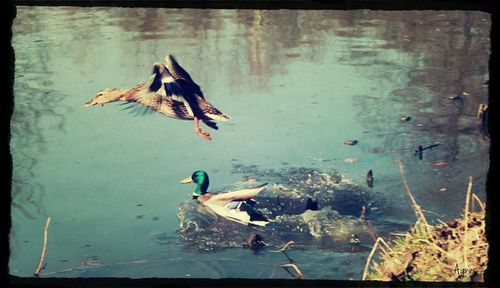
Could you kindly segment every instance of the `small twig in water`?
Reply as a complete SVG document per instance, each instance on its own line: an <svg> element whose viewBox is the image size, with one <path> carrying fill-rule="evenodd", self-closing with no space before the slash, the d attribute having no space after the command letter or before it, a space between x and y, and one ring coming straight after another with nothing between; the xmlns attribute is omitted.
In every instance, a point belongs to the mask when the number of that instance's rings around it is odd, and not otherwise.
<svg viewBox="0 0 500 288"><path fill-rule="evenodd" d="M291 263L289 264L282 264L280 267L284 268L286 271L294 277L298 279L303 279L304 277L304 275L295 263ZM290 267L294 269L296 271L297 275L296 275L288 270Z"/></svg>
<svg viewBox="0 0 500 288"><path fill-rule="evenodd" d="M36 277L40 276L39 275L39 273L42 268L42 266L46 252L47 241L48 237L48 228L50 224L51 219L50 215L47 219L46 224L44 228L44 238L42 251L40 259L35 272L34 275Z"/></svg>
<svg viewBox="0 0 500 288"><path fill-rule="evenodd" d="M288 249L289 246L295 242L292 240L288 242L283 246L283 247L277 250L272 250L269 252L281 252L286 256L290 263L288 263L280 265L285 270L296 279L304 279L304 275L301 271L296 264L295 260L294 260L287 254L285 250ZM293 268L296 272L298 274L295 274L288 270L289 268Z"/></svg>
<svg viewBox="0 0 500 288"><path fill-rule="evenodd" d="M480 119L487 108L489 106L486 104L482 104L483 103L479 104L479 105L476 117L478 119Z"/></svg>
<svg viewBox="0 0 500 288"><path fill-rule="evenodd" d="M417 150L414 150L414 154L421 153L426 150L434 148L440 146L440 144L438 143L437 143L424 147L421 146L421 144Z"/></svg>
<svg viewBox="0 0 500 288"><path fill-rule="evenodd" d="M292 241L291 239L290 241L286 243L283 247L277 250L272 250L269 252L281 252L287 249L290 245L294 243L293 239Z"/></svg>

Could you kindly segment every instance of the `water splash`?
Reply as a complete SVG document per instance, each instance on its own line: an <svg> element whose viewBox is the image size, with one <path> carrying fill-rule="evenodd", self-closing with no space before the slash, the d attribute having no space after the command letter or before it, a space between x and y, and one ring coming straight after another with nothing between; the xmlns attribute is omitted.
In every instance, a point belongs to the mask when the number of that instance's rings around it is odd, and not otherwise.
<svg viewBox="0 0 500 288"><path fill-rule="evenodd" d="M247 166L241 165L235 165L237 173L245 174L250 173L260 182L272 182L256 198L258 208L270 221L266 228L260 227L245 226L219 217L207 207L191 200L182 203L178 211L178 216L180 223L178 233L188 247L204 250L212 250L233 247L240 247L254 234L260 234L269 245L276 245L291 240L295 241L297 247L306 247L313 246L326 247L340 251L350 251L362 249L364 243L371 243L371 237L369 229L359 217L363 206L369 208L374 200L364 188L356 185L346 177L342 177L339 173L322 171L303 167L278 170L270 169L265 171L254 165ZM305 210L307 198L312 198L318 201L319 210ZM237 183L235 189L241 189L251 185L255 185L255 181L243 181Z"/></svg>

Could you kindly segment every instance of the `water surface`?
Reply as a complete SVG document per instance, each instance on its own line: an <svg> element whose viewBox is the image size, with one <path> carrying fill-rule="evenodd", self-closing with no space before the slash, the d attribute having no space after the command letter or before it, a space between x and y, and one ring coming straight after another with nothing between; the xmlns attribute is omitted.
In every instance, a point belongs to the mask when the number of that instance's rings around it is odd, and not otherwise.
<svg viewBox="0 0 500 288"><path fill-rule="evenodd" d="M55 7L17 7L12 43L15 53L14 113L12 120L13 189L10 274L31 277L38 261L46 216L52 216L46 264L41 276L74 277L116 276L120 277L291 278L279 265L286 262L284 255L262 251L256 254L240 248L203 251L188 248L179 236L178 207L190 198L193 187L180 185L179 181L199 168L209 172L213 191L229 188L250 176L265 181L269 171L277 171L285 178L287 169L301 167L338 172L355 184L366 188L365 177L369 168L374 171L375 185L370 194L388 201L374 222L393 221L395 231L414 222L414 215L402 185L395 159L399 156L405 164L408 181L419 204L432 213L428 217L450 220L458 216L463 208L468 175L474 177L474 192L485 200L485 184L489 163L489 141L480 131L476 113L480 103L487 103L490 15L472 11L338 11L103 8ZM152 63L162 60L166 53L173 53L202 88L208 100L233 118L212 133L213 141L207 142L193 134L192 122L175 120L158 115L134 116L115 104L84 109L80 106L103 88L127 88L148 79ZM367 251L341 252L316 246L289 251L308 279L360 279ZM442 144L419 159L411 153L419 145L429 145L436 142ZM238 168L249 166L261 171L253 176ZM360 143L352 147L342 143L349 139L357 139ZM411 116L410 122L402 123L399 118ZM433 162L447 162L442 166L432 166ZM344 162L347 158L356 159L354 163ZM458 94L460 99L447 99Z"/></svg>

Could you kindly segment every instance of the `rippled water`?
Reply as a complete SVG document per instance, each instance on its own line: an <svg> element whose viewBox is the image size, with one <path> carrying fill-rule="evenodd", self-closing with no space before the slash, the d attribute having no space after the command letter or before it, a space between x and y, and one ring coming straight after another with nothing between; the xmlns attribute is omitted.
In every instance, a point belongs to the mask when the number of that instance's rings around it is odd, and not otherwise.
<svg viewBox="0 0 500 288"><path fill-rule="evenodd" d="M291 278L279 265L288 261L283 255L265 249L256 253L237 247L204 251L180 236L178 208L188 206L193 188L178 183L199 168L210 173L212 191L237 187L237 183L250 177L280 185L285 185L297 168L320 173L337 173L384 204L369 218L382 234L402 230L414 221L412 209L403 188L395 158L400 157L404 162L409 183L419 204L432 213L428 217L449 220L459 215L463 207L468 176L474 176L474 192L485 200L485 184L489 163L489 140L481 133L476 115L479 103L487 103L490 15L485 13L469 11L342 11L175 9L46 7L17 7L12 43L15 51L15 107L12 121L13 189L10 274L22 276L32 276L38 260L46 217L52 216L44 276L71 277L118 276L133 277L190 277ZM128 88L147 79L153 62L161 60L167 52L174 54L202 88L208 100L233 118L212 133L213 141L207 142L193 134L192 122L170 119L159 115L133 116L114 104L84 109L80 106L103 88ZM288 250L308 279L360 279L367 253L366 249L339 250L331 246L311 243ZM442 145L425 153L421 161L411 153L420 145L426 146L436 142ZM366 187L365 176L369 169L374 170L375 184L372 189ZM359 139L359 144L350 147L342 142L351 139ZM410 122L402 123L399 118L411 116ZM370 247L370 239L364 239L362 245ZM433 162L447 162L441 166L432 166ZM447 99L460 94L457 100Z"/></svg>

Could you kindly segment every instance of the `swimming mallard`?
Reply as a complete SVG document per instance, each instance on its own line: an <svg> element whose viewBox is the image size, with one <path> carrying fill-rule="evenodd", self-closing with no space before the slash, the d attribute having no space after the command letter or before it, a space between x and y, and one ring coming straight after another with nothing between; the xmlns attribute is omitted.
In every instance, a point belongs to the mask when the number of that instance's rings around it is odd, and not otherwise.
<svg viewBox="0 0 500 288"><path fill-rule="evenodd" d="M215 194L207 191L209 184L209 179L208 174L204 171L200 170L195 172L189 177L181 181L181 183L194 183L198 185L193 193L193 199L197 200L211 209L217 214L229 220L237 222L246 225L251 224L260 226L264 226L269 223L268 219L252 207L256 203L253 199L257 194L263 190L267 183L251 188L240 190L227 192L223 192Z"/></svg>
<svg viewBox="0 0 500 288"><path fill-rule="evenodd" d="M144 105L152 110L160 113L172 118L184 120L194 120L194 128L196 134L207 140L211 140L209 133L202 131L198 124L200 119L208 126L217 130L218 128L214 121L227 121L231 117L217 110L213 105L206 101L198 85L193 81L189 75L175 60L172 55L167 55L166 61L171 70L161 63L154 63L152 70L152 75L148 81L137 85L129 89L105 89L97 93L95 97L84 104L85 107L119 101L124 101Z"/></svg>

